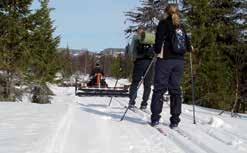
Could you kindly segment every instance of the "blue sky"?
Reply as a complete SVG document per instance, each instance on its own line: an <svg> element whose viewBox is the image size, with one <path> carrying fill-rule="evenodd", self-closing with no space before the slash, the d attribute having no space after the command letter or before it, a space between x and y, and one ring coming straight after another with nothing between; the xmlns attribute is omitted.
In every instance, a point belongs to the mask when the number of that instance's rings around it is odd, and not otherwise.
<svg viewBox="0 0 247 153"><path fill-rule="evenodd" d="M52 13L52 19L55 20L55 26L57 27L55 35L61 35L61 40L60 47L66 47L68 43L70 48L77 49L87 48L91 51L100 51L106 48L110 48L111 47L116 48L125 47L127 40L125 39L124 30L128 26L123 23L127 19L124 15L125 11L133 10L137 6L139 5L139 0L51 0L49 5L55 9ZM38 0L34 0L33 9L37 8L39 5Z"/></svg>

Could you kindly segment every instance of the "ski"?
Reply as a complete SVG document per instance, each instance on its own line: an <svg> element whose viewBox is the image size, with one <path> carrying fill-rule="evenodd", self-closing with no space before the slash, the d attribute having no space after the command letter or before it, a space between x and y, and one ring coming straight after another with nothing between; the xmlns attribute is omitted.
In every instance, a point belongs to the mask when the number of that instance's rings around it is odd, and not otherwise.
<svg viewBox="0 0 247 153"><path fill-rule="evenodd" d="M187 136L183 131L182 129L181 131L181 129L177 127L178 128L171 129L173 130L179 134L180 135L187 139L189 139L191 138Z"/></svg>
<svg viewBox="0 0 247 153"><path fill-rule="evenodd" d="M185 138L189 139L189 138L179 127L171 129L169 126L169 124L167 124L163 123L164 126L168 127L168 129L173 131L177 133ZM140 113L144 113L148 115L151 115L149 111L147 110L142 110L136 107L135 107L133 112L138 113L140 115L144 115ZM158 125L159 126L153 126L155 127L151 126L154 128L160 132L162 134L166 136L167 136L167 132L168 133L166 129L165 131L163 127L162 129L162 127ZM150 127L151 125L149 122ZM161 122L160 124L162 124Z"/></svg>
<svg viewBox="0 0 247 153"><path fill-rule="evenodd" d="M171 129L172 128L170 128L168 123L159 123L161 124L167 127L168 127L169 130L173 131L187 139L190 139L179 127ZM132 110L131 111L138 114L139 115L143 116L143 112L144 113L148 115L151 115L149 111L147 110L142 110L135 106L135 107L128 110ZM150 122L148 122L149 125L159 131L162 135L167 136L168 131L163 129L162 127L158 125L159 126L151 126ZM125 106L126 109L129 106Z"/></svg>
<svg viewBox="0 0 247 153"><path fill-rule="evenodd" d="M141 111L145 113L150 115L150 112L148 110L144 109L138 109Z"/></svg>
<svg viewBox="0 0 247 153"><path fill-rule="evenodd" d="M151 123L148 123L150 126L154 128L160 133L164 136L167 136L168 135L166 129L165 131L162 127L158 126L160 125L152 126Z"/></svg>
<svg viewBox="0 0 247 153"><path fill-rule="evenodd" d="M148 125L155 129L161 134L164 136L167 136L168 135L166 130L165 129L158 125L154 126L152 126L150 122L147 122ZM144 113L148 114L149 112L145 110L142 110L136 107L132 108L129 109L129 110L139 115L144 115L142 114L140 113ZM126 109L128 106L125 106Z"/></svg>

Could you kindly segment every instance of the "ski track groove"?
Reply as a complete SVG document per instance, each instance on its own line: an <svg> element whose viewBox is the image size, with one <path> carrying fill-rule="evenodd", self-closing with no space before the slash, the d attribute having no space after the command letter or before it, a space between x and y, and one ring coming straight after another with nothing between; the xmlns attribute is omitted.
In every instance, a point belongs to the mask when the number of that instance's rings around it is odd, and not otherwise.
<svg viewBox="0 0 247 153"><path fill-rule="evenodd" d="M176 131L177 132L171 131L167 126L163 126L161 127L166 129L166 131L170 131L166 137L170 138L174 143L178 145L180 149L187 153L215 153L217 153L213 151L211 152L211 149L205 149L201 147L201 146L196 143L192 141L191 140L188 136L183 134ZM134 113L134 111L130 110L128 110L137 116L139 117L142 116L145 121L147 117L147 113L149 116L149 113L138 110ZM122 103L123 102L117 99L113 99L116 101L122 106L126 106L126 105ZM193 148L187 147L191 145L190 143L196 144L197 150L194 149L196 148ZM191 141L189 142L183 141L183 139L186 139ZM163 137L164 135L160 133ZM158 131L157 128L156 130ZM147 122L148 124L148 121ZM181 137L178 137L179 136Z"/></svg>
<svg viewBox="0 0 247 153"><path fill-rule="evenodd" d="M177 143L174 141L174 137L172 138L169 137L174 143L175 144L177 144L182 151L186 153L199 153L201 152L196 152L193 150L192 150L188 147L187 147L186 143L184 146L183 143ZM129 110L128 113L131 113L129 114L133 115L137 117L140 117L140 113L139 115L138 113L131 110ZM127 109L125 104L123 104L120 100L116 99L114 100L117 101L120 105L121 106L125 109L123 110ZM156 129L159 134L165 137L167 137L169 136L159 133L161 132ZM147 120L146 122L146 117L145 115L143 120L148 124L149 124ZM152 128L151 125L150 128Z"/></svg>
<svg viewBox="0 0 247 153"><path fill-rule="evenodd" d="M170 153L174 152L170 149L170 151L167 151L169 148L164 147L164 143L160 143L157 139L157 136L155 136L156 134L152 135L147 135L150 137L145 136L140 130L139 128L132 128L130 131L129 128L120 128L120 129L125 135L127 141L125 142L130 146L125 149L129 149L124 152L131 152L131 153L135 152L139 152L139 150L143 150L144 148L145 152L155 152L156 149L160 149L161 147L165 152L163 153ZM140 149L140 146L133 145L133 141L134 143L136 140L134 136L133 138L133 132L139 139L140 137L140 143L142 144L141 146L142 148ZM105 107L100 110L108 113L112 113L111 109L113 109L113 111L115 106L111 108L106 105L105 105ZM116 104L122 107L117 108L119 109L118 113L121 113L123 109L125 108L120 105L118 103ZM130 114L137 118L137 117L139 118L138 114L131 112L130 113ZM157 143L153 143L152 139L156 139ZM120 122L120 117L119 119L114 119L114 121L118 121L117 120ZM151 148L149 147L150 145L151 143L153 147ZM158 136L160 134L158 133L157 133ZM162 138L163 140L163 137L159 137ZM181 149L180 152L178 153L181 153ZM142 151L139 153L144 152ZM145 121L142 122L145 123ZM126 124L127 126L129 125L127 124ZM146 128L145 126L144 130ZM86 107L85 105L84 107ZM183 153L185 153L184 151Z"/></svg>
<svg viewBox="0 0 247 153"><path fill-rule="evenodd" d="M187 153L219 153L211 148L206 144L200 141L188 132L183 130L179 127L178 130L172 130L168 128L168 123L164 122L162 128L169 132L166 136L159 131L160 135L162 135L171 139L174 143L178 145L180 149ZM73 106L69 106L68 111L60 122L54 136L52 137L50 146L46 150L47 153L62 153L63 151L67 135L71 125L71 118L73 118ZM228 146L232 146L229 143L214 135L209 132L211 131L206 129L201 125L205 125L208 126L208 123L202 120L200 120L199 125L202 130L202 132L206 134L217 141L224 144ZM129 110L129 112L127 112L137 117L142 117L142 120L146 121L148 125L148 119L151 114L149 111L142 111L137 108L136 111ZM244 140L244 144L246 139L234 133L231 133L225 130L224 134L230 135L233 137L238 137ZM112 99L117 102L123 107L125 107L127 103L126 101L120 100L116 98ZM183 116L185 120L189 121L193 120L191 116L187 114L183 115ZM149 141L143 135L142 137L145 142ZM187 147L193 144L197 147L195 148ZM219 132L223 134L222 131L218 130L216 131ZM129 133L127 129L125 132ZM190 140L187 143L186 140ZM182 140L187 139L184 141ZM122 103L124 102L125 104Z"/></svg>
<svg viewBox="0 0 247 153"><path fill-rule="evenodd" d="M223 130L217 130L217 132L221 132L219 133L227 135L230 137L236 138L240 138L241 140L246 142L247 144L247 137L239 135L240 134L234 133L225 129L221 129ZM205 125L209 127L209 122L204 120L200 118L198 120L201 125ZM186 113L183 113L182 117L183 115L183 117L188 119L192 121L193 119L194 118L190 115ZM216 115L211 115L214 116L219 117ZM221 138L217 138L215 139L219 139ZM208 131L204 131L207 132L208 134ZM210 128L212 128L211 126ZM223 141L222 139L221 141Z"/></svg>
<svg viewBox="0 0 247 153"><path fill-rule="evenodd" d="M247 138L243 136L239 135L235 133L233 133L225 129L218 130L220 129L210 127L209 122L208 122L204 120L199 118L198 121L199 124L196 125L199 126L202 130L203 131L208 135L213 138L225 144L225 145L232 146L234 142L232 141L227 141L211 132L210 130L211 128L212 129L223 135L225 136L223 137L229 137L230 139L228 140L235 140L239 139L240 140L244 143L247 144ZM184 113L183 113L182 117L188 120L193 121L193 117L191 115ZM205 126L208 128L210 129L208 129L206 129Z"/></svg>
<svg viewBox="0 0 247 153"><path fill-rule="evenodd" d="M202 125L209 127L210 128L208 129L213 128L208 125L209 123L206 121L202 119L199 119L197 126L199 126L202 131L198 131L204 133L210 137L223 144L227 146L227 147L231 147L234 145L232 144L235 142L231 141L232 142L226 141L222 138L210 132L210 130L206 129ZM206 150L211 153L219 153L212 149L207 145L203 143L200 143L200 141L189 133L185 131L180 128L179 127L180 133L177 131L179 134L184 136L185 137L186 137L199 146L205 150ZM247 144L246 138L235 133L233 133L227 130L223 129L221 130L217 130L219 133L227 136L231 138L231 140L233 139L238 140L238 139L242 141L245 144ZM182 115L185 120L188 120L193 121L193 117L185 113L182 114ZM140 111L149 115L151 115L151 113L147 111L146 112ZM167 126L170 124L166 123L165 122L165 126ZM215 115L216 114L212 115L215 116ZM230 148L232 149L234 148Z"/></svg>
<svg viewBox="0 0 247 153"><path fill-rule="evenodd" d="M69 130L71 126L71 120L73 117L73 109L75 108L71 108L74 106L69 105L67 113L64 116L62 120L61 120L57 129L54 136L52 138L50 146L47 149L46 153L62 153L64 148L67 135Z"/></svg>
<svg viewBox="0 0 247 153"><path fill-rule="evenodd" d="M205 144L186 131L185 131L180 128L177 128L179 129L175 132L177 133L184 137L185 138L189 140L208 153L219 153L219 152L213 149L206 144ZM229 147L231 147L231 145L227 142L223 140L215 135L209 133L209 131L205 130L204 127L203 127L199 124L200 127L203 128L203 131L198 131L204 133L210 137L223 144ZM141 116L151 115L151 113L149 112L144 112L140 110L138 110L139 112L138 114ZM167 127L170 124L166 123L163 125ZM117 99L116 102L117 100L120 104L121 101ZM175 139L176 139L176 135L173 135ZM178 142L180 140L174 140ZM180 146L182 146L181 143ZM188 118L187 120L189 120ZM145 114L147 115L144 115Z"/></svg>

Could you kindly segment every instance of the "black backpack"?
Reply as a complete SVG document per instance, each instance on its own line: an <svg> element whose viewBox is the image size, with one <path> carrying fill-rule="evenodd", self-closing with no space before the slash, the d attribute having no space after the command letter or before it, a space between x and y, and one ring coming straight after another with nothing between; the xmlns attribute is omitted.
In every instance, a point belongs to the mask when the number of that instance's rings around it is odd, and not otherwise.
<svg viewBox="0 0 247 153"><path fill-rule="evenodd" d="M187 38L186 33L183 27L181 26L177 27L179 28L174 28L174 29L171 35L171 48L173 53L181 55L185 54L185 53L187 49L187 42L186 44L187 40L186 40Z"/></svg>

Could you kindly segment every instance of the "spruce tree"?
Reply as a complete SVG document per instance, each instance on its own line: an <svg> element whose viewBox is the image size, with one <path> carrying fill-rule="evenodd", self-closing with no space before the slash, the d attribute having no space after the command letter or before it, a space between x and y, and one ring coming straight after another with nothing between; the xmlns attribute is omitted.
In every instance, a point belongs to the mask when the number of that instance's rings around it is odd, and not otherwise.
<svg viewBox="0 0 247 153"><path fill-rule="evenodd" d="M0 0L0 21L1 19L0 26L0 71L3 71L1 78L2 82L1 84L3 93L1 93L3 99L13 101L15 100L15 95L13 79L14 75L19 77L22 72L25 61L22 57L29 52L29 49L27 40L29 36L29 26L28 17L31 13L29 8L33 0L22 0L24 1L16 0Z"/></svg>
<svg viewBox="0 0 247 153"><path fill-rule="evenodd" d="M50 13L52 9L48 7L49 0L40 0L41 7L35 13L32 17L33 23L32 36L30 40L30 47L32 50L29 55L30 57L28 63L28 67L26 68L30 71L26 75L28 80L34 85L34 91L32 100L36 103L49 103L48 92L46 84L48 82L52 82L59 68L56 57L57 53L57 47L59 43L60 37L52 37L55 30L53 26L53 22L50 17Z"/></svg>
<svg viewBox="0 0 247 153"><path fill-rule="evenodd" d="M195 68L196 78L197 99L201 100L203 105L205 106L217 108L229 108L236 99L235 95L240 92L236 90L236 72L234 69L234 64L235 59L230 56L231 52L238 56L238 58L243 56L241 49L238 47L245 48L241 45L239 38L242 32L244 26L239 24L238 20L244 17L241 10L241 14L238 13L243 5L244 1L224 0L203 0L199 1L195 0L190 0L186 1L192 6L192 8L188 15L187 21L190 26L190 30L192 34L192 41L196 51L194 58L196 66ZM241 69L238 68L238 73L241 73Z"/></svg>
<svg viewBox="0 0 247 153"><path fill-rule="evenodd" d="M141 6L138 7L131 11L126 12L125 15L127 18L127 22L130 22L131 26L130 26L126 29L126 33L131 33L136 30L139 25L141 25L145 26L148 30L153 31L157 30L156 29L157 23L158 25L159 20L163 19L165 15L164 11L168 4L168 1L170 0L140 0Z"/></svg>
<svg viewBox="0 0 247 153"><path fill-rule="evenodd" d="M225 18L227 18L226 22L229 27L225 33L224 37L221 37L221 40L223 40L227 43L222 44L222 48L224 51L223 53L228 61L232 71L232 86L231 86L234 91L234 103L233 101L231 112L234 113L239 111L239 109L244 102L246 103L247 93L246 88L247 78L243 77L246 76L247 60L247 52L246 50L247 46L246 39L247 17L247 1L239 0L241 1L231 1L231 12L229 12Z"/></svg>

